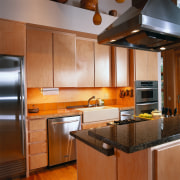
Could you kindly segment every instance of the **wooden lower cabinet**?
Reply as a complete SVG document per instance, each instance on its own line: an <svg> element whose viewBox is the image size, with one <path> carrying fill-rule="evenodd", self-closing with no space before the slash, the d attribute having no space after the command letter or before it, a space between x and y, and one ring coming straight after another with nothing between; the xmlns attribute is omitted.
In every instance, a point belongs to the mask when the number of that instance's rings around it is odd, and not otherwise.
<svg viewBox="0 0 180 180"><path fill-rule="evenodd" d="M107 156L97 151L91 147L85 144L78 140L76 141L77 151L77 162L78 176L78 180L116 180L116 159L115 155L111 156Z"/></svg>
<svg viewBox="0 0 180 180"><path fill-rule="evenodd" d="M41 131L37 131L31 132L29 134L29 141L30 143L35 142L46 141L47 139L47 131L45 130L39 130Z"/></svg>
<svg viewBox="0 0 180 180"><path fill-rule="evenodd" d="M132 153L126 153L118 149L114 149L114 155L108 156L107 156L86 144L78 140L76 140L77 156L77 162L78 180L133 180L150 180L149 175L149 149L147 149L139 151Z"/></svg>
<svg viewBox="0 0 180 180"><path fill-rule="evenodd" d="M48 152L47 148L48 150L47 143L48 142L41 142L37 143L31 143L29 146L29 152L31 155L41 153L47 153Z"/></svg>
<svg viewBox="0 0 180 180"><path fill-rule="evenodd" d="M47 166L48 164L48 153L42 153L40 154L30 155L29 160L30 166L30 170L31 170Z"/></svg>
<svg viewBox="0 0 180 180"><path fill-rule="evenodd" d="M180 172L179 174L180 166L180 143L178 143L178 144L166 147L161 148L155 151L154 155L155 155L154 159L155 165L155 180L179 180L180 178Z"/></svg>
<svg viewBox="0 0 180 180"><path fill-rule="evenodd" d="M116 150L117 164L117 179L120 180L148 180L148 149L146 149L144 150L139 151L132 153L126 153L120 150Z"/></svg>
<svg viewBox="0 0 180 180"><path fill-rule="evenodd" d="M115 121L116 120L117 121L120 119L117 119L113 120L105 121L90 123L82 123L81 129L82 127L83 131L85 129L95 128L107 126L107 122L108 123Z"/></svg>
<svg viewBox="0 0 180 180"><path fill-rule="evenodd" d="M47 135L47 119L43 118L39 118L41 119L34 119L28 120L28 138L29 156L29 169L32 170L39 168L46 167L48 164L48 154Z"/></svg>

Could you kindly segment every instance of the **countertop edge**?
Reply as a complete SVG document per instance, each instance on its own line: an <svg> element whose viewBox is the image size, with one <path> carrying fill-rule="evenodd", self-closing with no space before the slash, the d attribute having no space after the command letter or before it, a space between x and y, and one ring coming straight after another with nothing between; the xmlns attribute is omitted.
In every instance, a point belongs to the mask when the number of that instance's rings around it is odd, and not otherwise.
<svg viewBox="0 0 180 180"><path fill-rule="evenodd" d="M87 145L93 148L94 149L95 149L100 152L107 156L111 156L114 155L114 148L108 149L104 149L103 147L101 148L84 139L77 135L76 134L77 131L73 131L69 133L71 134L70 135L81 141ZM96 141L102 142L103 145L103 142L96 139Z"/></svg>

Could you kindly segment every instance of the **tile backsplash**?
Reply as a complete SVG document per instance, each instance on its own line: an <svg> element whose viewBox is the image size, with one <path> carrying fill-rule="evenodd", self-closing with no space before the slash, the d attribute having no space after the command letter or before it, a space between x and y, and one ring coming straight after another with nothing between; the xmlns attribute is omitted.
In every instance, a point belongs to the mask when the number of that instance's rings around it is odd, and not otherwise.
<svg viewBox="0 0 180 180"><path fill-rule="evenodd" d="M95 96L96 100L98 98L104 99L104 104L107 105L112 105L116 104L128 106L133 106L134 104L134 97L125 96L124 98L120 98L119 94L120 90L121 89L125 90L128 88L60 88L59 90L59 94L57 95L43 95L40 88L28 88L27 91L27 99L28 109L33 107L31 106L35 105L34 106L39 108L39 110L51 110L65 108L68 106L87 105L87 101L91 96ZM95 104L95 100L92 100L90 103Z"/></svg>

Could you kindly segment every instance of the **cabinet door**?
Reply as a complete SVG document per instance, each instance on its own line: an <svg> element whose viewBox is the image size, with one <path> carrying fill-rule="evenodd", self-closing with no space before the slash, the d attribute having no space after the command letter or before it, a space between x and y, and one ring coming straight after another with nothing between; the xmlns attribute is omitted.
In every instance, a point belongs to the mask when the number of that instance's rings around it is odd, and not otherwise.
<svg viewBox="0 0 180 180"><path fill-rule="evenodd" d="M0 54L17 55L24 56L25 54L25 46L26 30L25 25L22 23L13 22L13 21L0 20Z"/></svg>
<svg viewBox="0 0 180 180"><path fill-rule="evenodd" d="M147 62L148 66L147 64L148 67L147 69L148 71L148 80L157 81L158 81L158 53L154 52L147 52L148 57L146 58L148 59Z"/></svg>
<svg viewBox="0 0 180 180"><path fill-rule="evenodd" d="M158 80L158 57L156 52L149 52L147 51L137 50L135 51L136 67L136 80Z"/></svg>
<svg viewBox="0 0 180 180"><path fill-rule="evenodd" d="M116 80L117 82L116 83L117 87L124 87L129 86L129 56L128 49L126 48L118 48L120 47L116 48L116 69L117 73Z"/></svg>
<svg viewBox="0 0 180 180"><path fill-rule="evenodd" d="M54 37L53 41L54 39L54 87L75 87L77 86L76 79L76 75L75 68L76 70L75 54L75 50L76 36L73 34L56 33L52 36Z"/></svg>
<svg viewBox="0 0 180 180"><path fill-rule="evenodd" d="M179 157L180 151L180 144L177 144L177 145L165 147L158 150L155 150L155 161L154 159L155 165L155 180L178 180L180 179L179 175L180 163L180 155Z"/></svg>
<svg viewBox="0 0 180 180"><path fill-rule="evenodd" d="M135 55L136 67L135 72L136 70L136 80L148 80L148 72L147 74L148 67L147 52L148 51L135 50Z"/></svg>
<svg viewBox="0 0 180 180"><path fill-rule="evenodd" d="M28 30L27 28L27 86L28 88L43 87L53 87L53 72L52 53L52 34L51 32L47 32L42 30L34 29L29 28Z"/></svg>
<svg viewBox="0 0 180 180"><path fill-rule="evenodd" d="M94 87L94 43L93 41L89 41L84 39L77 39L76 42L76 67L77 81L78 87Z"/></svg>
<svg viewBox="0 0 180 180"><path fill-rule="evenodd" d="M109 46L101 45L97 44L99 43L95 43L95 87L111 87L111 70L110 53L110 48Z"/></svg>

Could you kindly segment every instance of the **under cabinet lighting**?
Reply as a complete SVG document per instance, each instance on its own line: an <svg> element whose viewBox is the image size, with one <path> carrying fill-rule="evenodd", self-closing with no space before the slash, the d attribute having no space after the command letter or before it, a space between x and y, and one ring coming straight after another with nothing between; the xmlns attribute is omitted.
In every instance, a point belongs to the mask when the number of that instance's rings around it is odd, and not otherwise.
<svg viewBox="0 0 180 180"><path fill-rule="evenodd" d="M160 50L166 50L166 48L165 47L161 47Z"/></svg>
<svg viewBox="0 0 180 180"><path fill-rule="evenodd" d="M59 95L59 88L42 88L40 89L42 94L45 95Z"/></svg>
<svg viewBox="0 0 180 180"><path fill-rule="evenodd" d="M141 30L136 29L130 32L132 33L136 33L140 31Z"/></svg>
<svg viewBox="0 0 180 180"><path fill-rule="evenodd" d="M115 42L117 40L112 39L114 40L110 40L110 42Z"/></svg>

